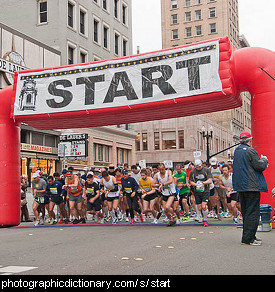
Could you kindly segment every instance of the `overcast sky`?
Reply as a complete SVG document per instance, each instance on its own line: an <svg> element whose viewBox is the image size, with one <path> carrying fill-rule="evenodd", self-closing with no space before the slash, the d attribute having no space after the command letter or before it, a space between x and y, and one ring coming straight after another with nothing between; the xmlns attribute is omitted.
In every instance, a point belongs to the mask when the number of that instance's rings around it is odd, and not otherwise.
<svg viewBox="0 0 275 292"><path fill-rule="evenodd" d="M275 51L275 39L274 35L275 27L275 0L239 0L239 14L240 34L244 34L251 46L263 47ZM136 49L139 44L140 48L140 52L147 52L161 49L162 46L161 41L161 11L160 4L161 0L132 0L133 8L133 53L136 53ZM259 5L261 9L259 12Z"/></svg>

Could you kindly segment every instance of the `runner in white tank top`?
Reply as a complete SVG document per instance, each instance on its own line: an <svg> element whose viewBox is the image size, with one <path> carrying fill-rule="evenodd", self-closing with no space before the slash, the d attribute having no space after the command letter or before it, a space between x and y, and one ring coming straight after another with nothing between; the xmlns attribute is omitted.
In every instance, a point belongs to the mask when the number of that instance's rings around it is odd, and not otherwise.
<svg viewBox="0 0 275 292"><path fill-rule="evenodd" d="M107 198L108 212L112 215L113 221L112 223L116 225L117 221L121 219L121 214L118 208L119 198L119 194L118 185L116 179L112 176L106 171L105 170L102 174L102 178L100 183L104 190L105 195Z"/></svg>
<svg viewBox="0 0 275 292"><path fill-rule="evenodd" d="M159 190L163 195L163 197L162 202L165 213L169 220L170 220L168 226L173 226L176 222L176 221L173 217L174 212L173 207L172 208L175 199L176 191L174 181L174 179L170 170L165 170L165 166L162 162L160 165L159 163L159 172L155 177L157 178L154 180L158 179L159 183L160 183ZM155 180L154 183L155 184Z"/></svg>

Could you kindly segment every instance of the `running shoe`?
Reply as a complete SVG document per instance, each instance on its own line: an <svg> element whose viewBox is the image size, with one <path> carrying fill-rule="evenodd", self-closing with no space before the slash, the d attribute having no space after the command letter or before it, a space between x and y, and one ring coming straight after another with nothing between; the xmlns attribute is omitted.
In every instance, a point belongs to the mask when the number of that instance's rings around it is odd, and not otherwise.
<svg viewBox="0 0 275 292"><path fill-rule="evenodd" d="M204 227L208 227L208 222L205 220L203 220L203 223Z"/></svg>
<svg viewBox="0 0 275 292"><path fill-rule="evenodd" d="M78 224L80 221L78 219L74 219L72 222L72 224Z"/></svg>
<svg viewBox="0 0 275 292"><path fill-rule="evenodd" d="M233 217L233 222L236 224L240 223L239 222L237 217Z"/></svg>
<svg viewBox="0 0 275 292"><path fill-rule="evenodd" d="M135 224L135 222L134 217L132 220L131 218L130 224Z"/></svg>
<svg viewBox="0 0 275 292"><path fill-rule="evenodd" d="M118 220L117 218L113 218L112 224L116 224Z"/></svg>
<svg viewBox="0 0 275 292"><path fill-rule="evenodd" d="M138 216L140 217L140 221L143 222L144 222L142 213Z"/></svg>
<svg viewBox="0 0 275 292"><path fill-rule="evenodd" d="M177 222L173 219L171 219L168 224L167 226L170 226L168 227L175 225L176 223Z"/></svg>
<svg viewBox="0 0 275 292"><path fill-rule="evenodd" d="M40 223L40 221L38 220L36 220L34 226L38 226Z"/></svg>
<svg viewBox="0 0 275 292"><path fill-rule="evenodd" d="M156 218L154 218L153 222L154 224L158 224L158 219Z"/></svg>

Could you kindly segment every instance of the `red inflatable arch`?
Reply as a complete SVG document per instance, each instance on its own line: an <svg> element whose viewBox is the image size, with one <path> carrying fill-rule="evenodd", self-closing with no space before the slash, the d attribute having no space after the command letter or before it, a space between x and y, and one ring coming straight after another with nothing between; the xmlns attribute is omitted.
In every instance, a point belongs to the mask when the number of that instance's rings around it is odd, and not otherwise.
<svg viewBox="0 0 275 292"><path fill-rule="evenodd" d="M0 156L1 175L0 184L0 226L20 225L20 123L24 122L38 129L75 128L131 123L192 115L224 110L241 106L240 92L248 90L251 94L252 134L254 138L254 146L259 153L268 156L271 167L275 158L275 153L271 142L275 140L275 132L269 130L274 118L275 100L273 96L275 92L275 68L273 64L274 52L258 48L244 48L236 51L227 37L189 46L180 47L151 53L85 64L20 72L16 73L14 86L6 88L0 92L0 145L1 149ZM273 188L275 181L270 166L266 173L269 189ZM262 195L262 202L274 205L271 193Z"/></svg>

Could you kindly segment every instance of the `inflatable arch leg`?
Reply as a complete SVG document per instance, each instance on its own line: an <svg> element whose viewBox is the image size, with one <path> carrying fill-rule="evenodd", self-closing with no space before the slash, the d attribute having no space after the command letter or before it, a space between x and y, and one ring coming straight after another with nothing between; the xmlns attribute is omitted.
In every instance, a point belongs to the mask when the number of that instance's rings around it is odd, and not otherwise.
<svg viewBox="0 0 275 292"><path fill-rule="evenodd" d="M273 127L275 124L275 79L275 53L266 49L258 48L245 48L243 49L237 50L233 53L232 58L233 75L236 83L236 87L239 92L244 91L249 91L251 95L251 117L253 142L253 146L259 154L267 156L269 161L269 167L264 173L267 180L269 192L268 194L263 193L261 197L261 204L270 204L274 211L275 205L275 200L272 196L271 190L275 187L274 165L275 161L275 148L274 144L275 140L275 131Z"/></svg>
<svg viewBox="0 0 275 292"><path fill-rule="evenodd" d="M0 92L0 105L1 103L0 112L0 226L12 226L20 224L20 213L21 209L20 198L20 130L20 125L10 118L11 110L11 105L13 94L14 94L11 85Z"/></svg>

